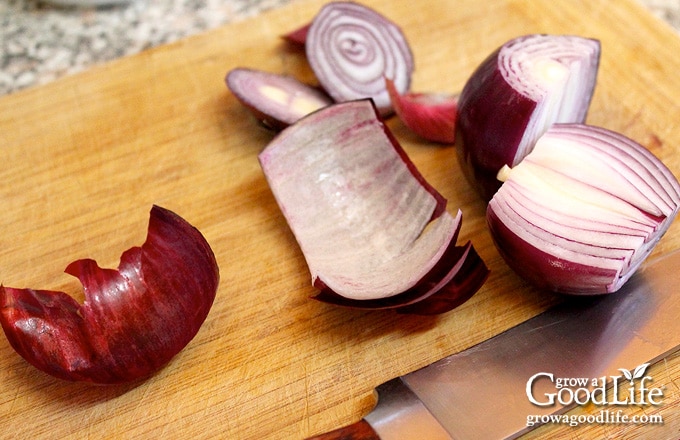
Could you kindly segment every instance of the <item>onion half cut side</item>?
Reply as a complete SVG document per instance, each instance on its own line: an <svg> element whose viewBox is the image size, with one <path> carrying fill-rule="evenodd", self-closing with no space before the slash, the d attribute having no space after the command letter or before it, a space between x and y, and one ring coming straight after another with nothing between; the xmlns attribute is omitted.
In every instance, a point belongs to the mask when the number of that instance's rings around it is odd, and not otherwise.
<svg viewBox="0 0 680 440"><path fill-rule="evenodd" d="M485 281L488 270L470 243L459 247L456 243L462 220L462 214L450 215L446 209L446 201L422 176L384 124L370 99L335 104L310 115L279 133L259 155L260 164L275 198L305 257L314 284L320 291L317 299L339 305L360 308L395 308L407 312L425 314L443 313L457 306L474 294Z"/></svg>
<svg viewBox="0 0 680 440"><path fill-rule="evenodd" d="M352 2L329 2L322 7L309 26L305 36L305 49L306 57L314 73L324 90L337 102L341 102L371 97L382 115L387 115L393 112L390 98L385 86L384 76L392 79L398 92L403 93L409 90L414 64L412 52L404 34L398 26L379 13L365 6Z"/></svg>
<svg viewBox="0 0 680 440"><path fill-rule="evenodd" d="M516 167L503 169L499 175L505 182L487 205L487 219L494 242L507 263L513 270L537 286L558 292L578 295L611 293L617 291L631 276L649 254L676 217L680 203L680 186L667 167L645 148L622 135L602 128L580 124L556 124L539 139L534 148Z"/></svg>
<svg viewBox="0 0 680 440"><path fill-rule="evenodd" d="M332 103L332 99L322 91L304 83L290 76L277 74L249 68L235 68L228 73L225 79L226 85L239 101L243 105L251 111L258 121L268 128L278 131L293 123L308 114Z"/></svg>
<svg viewBox="0 0 680 440"><path fill-rule="evenodd" d="M554 123L584 123L595 87L600 55L600 41L577 36L532 34L516 38L507 42L487 57L469 78L460 94L458 121L462 145L458 150L460 164L468 178L487 202L500 186L496 178L498 171L504 166L514 167L530 152L537 139Z"/></svg>
<svg viewBox="0 0 680 440"><path fill-rule="evenodd" d="M219 270L212 250L200 232L172 211L155 206L151 210L147 239L142 246L132 248L122 254L118 270L100 268L95 261L88 259L75 261L66 268L67 273L78 278L84 287L85 300L82 305L66 293L54 291L0 287L0 323L12 347L34 367L60 379L105 384L124 383L146 378L164 366L194 338L212 307L219 280Z"/></svg>

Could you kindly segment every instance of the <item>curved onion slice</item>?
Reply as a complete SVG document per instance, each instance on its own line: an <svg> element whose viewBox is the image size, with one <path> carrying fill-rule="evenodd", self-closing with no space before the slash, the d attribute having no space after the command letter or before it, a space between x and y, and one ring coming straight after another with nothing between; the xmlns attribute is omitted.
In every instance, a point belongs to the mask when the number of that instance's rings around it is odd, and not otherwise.
<svg viewBox="0 0 680 440"><path fill-rule="evenodd" d="M403 94L398 93L392 79L386 78L386 86L396 114L407 127L425 140L446 144L453 144L455 140L455 129L458 111L458 95L453 95L430 93L414 93L410 92Z"/></svg>
<svg viewBox="0 0 680 440"><path fill-rule="evenodd" d="M0 287L0 321L11 346L36 368L61 379L106 384L121 383L147 377L165 365L193 339L207 316L214 300L219 279L218 267L212 251L200 232L171 211L155 206L151 210L147 240L141 247L134 247L122 254L118 270L102 269L91 259L75 261L67 267L66 272L79 278L84 288L85 302L81 305L64 292Z"/></svg>
<svg viewBox="0 0 680 440"><path fill-rule="evenodd" d="M404 94L409 88L414 65L412 53L407 41L400 28L379 13L365 6L351 2L332 2L323 6L310 25L306 37L305 48L308 61L321 85L336 102L341 102L364 98L372 98L383 116L393 112L390 98L385 86L384 77L392 78L398 91Z"/></svg>
<svg viewBox="0 0 680 440"><path fill-rule="evenodd" d="M413 305L411 313L441 313L457 306L479 289L489 272L470 244L459 248L455 245L462 218L461 212L453 218L445 209L446 201L421 175L380 119L371 100L361 100L332 105L308 116L281 132L259 155L260 163L274 195L304 254L315 286L321 291L317 299L345 306L369 308L398 308ZM431 306L418 304L429 299Z"/></svg>
<svg viewBox="0 0 680 440"><path fill-rule="evenodd" d="M468 80L460 95L458 124L462 140L462 146L459 150L459 161L467 176L485 200L489 200L500 185L495 175L505 165L512 167L519 163L531 150L537 139L554 123L583 123L594 91L599 63L600 45L599 41L575 36L545 35L527 35L512 40L503 45L486 58Z"/></svg>
<svg viewBox="0 0 680 440"><path fill-rule="evenodd" d="M225 81L228 87L240 102L253 113L258 120L271 129L280 130L295 122L305 115L333 103L331 98L321 91L292 77L246 68L237 68L230 71L227 75Z"/></svg>
<svg viewBox="0 0 680 440"><path fill-rule="evenodd" d="M573 294L598 294L615 292L629 279L666 231L677 214L680 203L680 185L668 169L644 147L621 135L602 128L578 124L556 124L543 135L523 161L512 169L506 168L501 173L504 183L488 204L487 219L496 245L510 267L534 284L559 292Z"/></svg>

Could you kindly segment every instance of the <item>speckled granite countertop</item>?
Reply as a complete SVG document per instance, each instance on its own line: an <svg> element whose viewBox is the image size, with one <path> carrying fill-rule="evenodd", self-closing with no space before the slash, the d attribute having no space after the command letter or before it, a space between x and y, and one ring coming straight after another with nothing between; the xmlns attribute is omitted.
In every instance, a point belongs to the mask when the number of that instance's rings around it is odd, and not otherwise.
<svg viewBox="0 0 680 440"><path fill-rule="evenodd" d="M59 7L37 0L0 0L0 96L28 87L47 83L60 77L86 69L90 66L120 57L129 55L228 23L245 19L296 0L132 0L128 3L95 8ZM680 32L680 0L639 0L656 15L665 20Z"/></svg>

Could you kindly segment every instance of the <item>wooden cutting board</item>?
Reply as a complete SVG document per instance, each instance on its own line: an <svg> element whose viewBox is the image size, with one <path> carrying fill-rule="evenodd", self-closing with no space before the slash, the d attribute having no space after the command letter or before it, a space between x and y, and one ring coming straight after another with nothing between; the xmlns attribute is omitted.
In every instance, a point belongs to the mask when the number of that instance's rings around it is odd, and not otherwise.
<svg viewBox="0 0 680 440"><path fill-rule="evenodd" d="M388 124L426 178L448 198L450 211L461 207L465 216L460 241L471 240L492 271L486 285L462 307L439 317L428 318L336 308L308 299L314 293L303 257L268 188L255 156L273 136L258 125L227 90L222 79L230 68L243 66L293 74L305 80L314 79L302 56L287 49L278 36L309 21L323 4L321 0L300 1L262 16L117 61L60 81L0 98L0 280L5 286L64 290L82 300L79 283L61 271L74 259L94 258L104 267L116 268L121 252L144 241L151 204L171 209L199 228L213 247L221 270L221 282L212 311L195 339L164 370L137 386L104 387L58 381L30 367L0 336L0 438L173 438L298 439L356 421L374 405L374 386L476 344L542 311L559 298L530 288L506 268L492 244L484 222L484 206L461 175L453 147L434 146L415 138L395 119ZM370 0L365 2L400 24L411 43L417 65L412 90L458 92L481 59L506 40L525 33L576 34L600 39L603 47L599 79L588 122L622 132L649 148L680 177L680 37L633 1L560 0L433 0L416 9L410 0ZM586 438L677 438L680 424L680 357L671 356L648 370L656 386L666 386L663 405L643 410L665 416L664 426L549 426L531 434ZM676 222L653 254L658 255L680 248L680 227ZM630 414L642 413L641 408L622 408Z"/></svg>

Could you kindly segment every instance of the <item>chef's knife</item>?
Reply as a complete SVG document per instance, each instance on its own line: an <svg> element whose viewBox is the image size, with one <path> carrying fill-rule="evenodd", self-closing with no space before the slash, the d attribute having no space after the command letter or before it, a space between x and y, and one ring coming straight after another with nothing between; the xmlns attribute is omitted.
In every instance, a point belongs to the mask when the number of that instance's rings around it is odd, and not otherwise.
<svg viewBox="0 0 680 440"><path fill-rule="evenodd" d="M608 386L596 394L592 389L579 391L576 400L585 400L591 392L595 403L610 402L614 399L625 402L620 396L612 397L612 381L627 371L625 387L629 378L641 380L631 372L644 372L645 364L659 360L680 346L680 294L676 291L680 285L680 250L647 264L634 275L618 293L594 297L574 297L521 324L464 351L447 357L424 368L387 382L377 387L378 402L373 411L357 423L313 438L317 440L344 439L348 440L495 439L515 438L539 425L528 426L527 417L564 413L578 404L569 397L578 388L577 379L607 379ZM561 399L556 397L556 379L571 379L571 391L563 393ZM552 394L555 404L546 406ZM657 403L662 396L653 397Z"/></svg>

